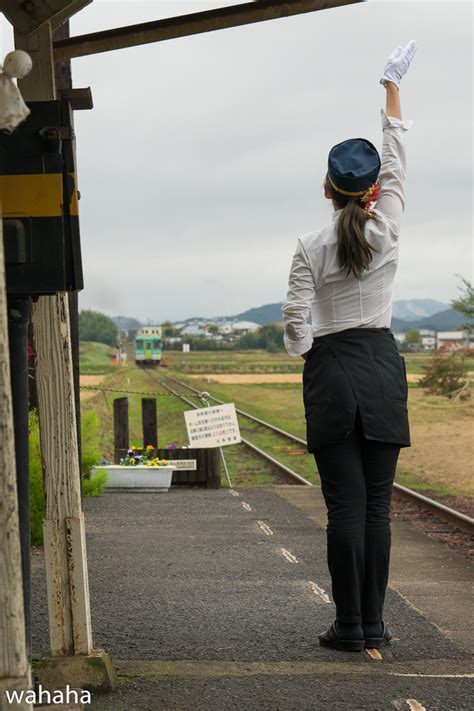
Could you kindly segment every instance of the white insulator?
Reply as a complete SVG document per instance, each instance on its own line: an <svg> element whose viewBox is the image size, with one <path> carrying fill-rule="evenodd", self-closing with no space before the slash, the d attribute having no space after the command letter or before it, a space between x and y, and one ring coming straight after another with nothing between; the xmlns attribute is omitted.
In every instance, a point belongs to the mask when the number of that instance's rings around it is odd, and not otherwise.
<svg viewBox="0 0 474 711"><path fill-rule="evenodd" d="M6 55L3 70L0 66L0 129L9 133L13 132L30 114L30 110L26 105L19 90L12 78L20 79L26 76L32 67L32 61L29 55L25 52L21 50L16 50Z"/></svg>
<svg viewBox="0 0 474 711"><path fill-rule="evenodd" d="M6 55L2 71L10 77L21 79L23 78L31 71L33 64L31 57L24 50L15 50Z"/></svg>

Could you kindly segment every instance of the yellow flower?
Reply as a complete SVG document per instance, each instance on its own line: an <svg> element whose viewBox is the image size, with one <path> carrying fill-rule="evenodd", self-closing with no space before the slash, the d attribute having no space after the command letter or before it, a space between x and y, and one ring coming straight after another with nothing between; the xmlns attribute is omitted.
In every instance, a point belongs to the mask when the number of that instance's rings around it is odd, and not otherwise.
<svg viewBox="0 0 474 711"><path fill-rule="evenodd" d="M152 450L154 449L153 445L147 445L146 448L148 450Z"/></svg>

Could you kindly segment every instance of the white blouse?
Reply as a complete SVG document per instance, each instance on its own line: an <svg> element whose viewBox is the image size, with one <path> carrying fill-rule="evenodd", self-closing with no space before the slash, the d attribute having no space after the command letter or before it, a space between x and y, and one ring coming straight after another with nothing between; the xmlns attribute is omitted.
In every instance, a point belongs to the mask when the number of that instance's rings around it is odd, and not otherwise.
<svg viewBox="0 0 474 711"><path fill-rule="evenodd" d="M333 214L332 224L319 232L307 234L299 238L290 271L287 300L282 307L285 346L290 356L299 356L310 350L314 337L353 328L390 327L392 311L393 285L398 259L398 239L405 198L406 159L403 135L411 126L411 122L387 116L382 109L383 141L379 179L379 197L374 210L375 217L366 221L365 234L368 243L375 248L369 267L359 280L341 268L337 252L337 224L341 210L336 210ZM306 323L311 308L312 325Z"/></svg>

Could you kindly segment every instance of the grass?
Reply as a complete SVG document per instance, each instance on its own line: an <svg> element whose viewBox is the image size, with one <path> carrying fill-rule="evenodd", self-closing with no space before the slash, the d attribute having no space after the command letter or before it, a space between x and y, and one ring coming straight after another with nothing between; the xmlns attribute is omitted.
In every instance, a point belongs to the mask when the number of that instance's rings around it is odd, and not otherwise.
<svg viewBox="0 0 474 711"><path fill-rule="evenodd" d="M302 359L289 357L286 352L270 353L262 350L224 351L196 351L186 354L176 351L170 351L166 352L166 358L173 370L178 373L200 374L205 373L300 373L302 369ZM430 353L408 353L404 355L408 373L421 373L423 366L427 364L430 358Z"/></svg>
<svg viewBox="0 0 474 711"><path fill-rule="evenodd" d="M186 354L176 351L167 351L166 358L172 368L176 373L190 373L194 374L209 373L299 373L302 369L302 363L301 359L290 358L286 353L269 353L263 350L225 351L197 351Z"/></svg>
<svg viewBox="0 0 474 711"><path fill-rule="evenodd" d="M40 442L40 430L37 412L33 410L29 414L29 468L30 490L30 536L32 546L41 546L43 542L43 520L45 516L45 501ZM82 473L87 473L93 465L97 464L100 460L99 430L101 426L101 421L95 410L91 408L83 414L81 423L82 458L81 467ZM83 496L99 496L104 490L107 478L106 472L101 472L101 475L92 479L83 478Z"/></svg>
<svg viewBox="0 0 474 711"><path fill-rule="evenodd" d="M113 372L117 366L112 362L115 355L115 350L109 346L102 343L81 341L79 345L80 370L82 374L107 374Z"/></svg>
<svg viewBox="0 0 474 711"><path fill-rule="evenodd" d="M83 496L86 498L90 498L99 496L104 492L108 477L107 471L102 469L97 469L92 477L87 477L83 479Z"/></svg>

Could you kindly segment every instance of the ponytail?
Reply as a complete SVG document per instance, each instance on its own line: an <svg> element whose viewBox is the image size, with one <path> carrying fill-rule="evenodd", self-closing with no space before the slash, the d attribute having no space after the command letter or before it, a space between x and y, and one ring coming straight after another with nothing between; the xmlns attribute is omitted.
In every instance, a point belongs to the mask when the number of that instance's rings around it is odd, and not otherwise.
<svg viewBox="0 0 474 711"><path fill-rule="evenodd" d="M326 188L337 205L342 211L339 217L337 228L337 244L339 261L347 276L352 273L357 279L361 278L363 272L368 269L373 257L373 252L378 251L369 244L365 236L365 223L373 217L373 213L368 212L358 201L353 199L347 200L336 194L328 180L326 180Z"/></svg>

